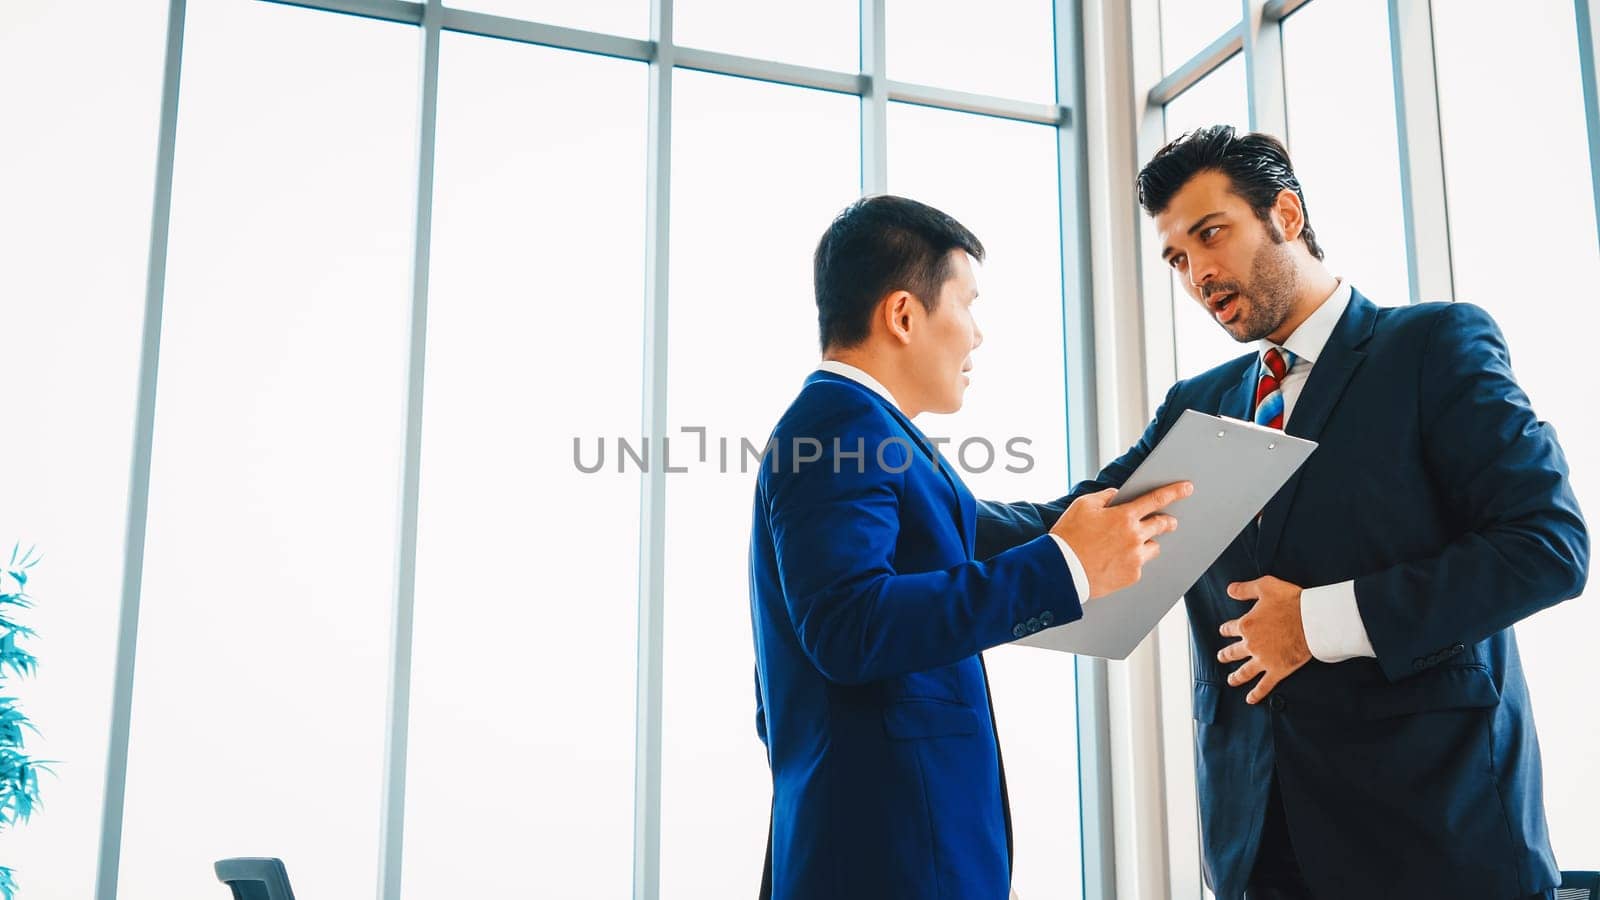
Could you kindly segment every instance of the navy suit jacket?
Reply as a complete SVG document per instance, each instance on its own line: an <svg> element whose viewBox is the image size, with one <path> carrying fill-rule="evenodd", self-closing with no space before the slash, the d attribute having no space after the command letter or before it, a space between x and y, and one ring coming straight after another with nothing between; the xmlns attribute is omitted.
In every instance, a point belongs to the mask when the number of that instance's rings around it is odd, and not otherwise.
<svg viewBox="0 0 1600 900"><path fill-rule="evenodd" d="M1039 535L982 563L974 559L976 503L959 478L940 461L920 431L886 400L852 380L821 371L812 375L773 432L757 482L749 559L750 598L757 673L757 729L766 746L774 782L770 883L774 900L878 900L942 898L1004 900L1009 889L1010 839L1003 776L980 652L1040 628L1076 620L1082 613L1068 566L1053 539Z"/></svg>
<svg viewBox="0 0 1600 900"><path fill-rule="evenodd" d="M1380 308L1356 293L1308 378L1285 431L1321 442L1308 461L1185 596L1192 632L1198 776L1206 876L1220 900L1240 898L1256 856L1270 779L1276 774L1296 855L1313 890L1327 898L1447 897L1507 900L1545 890L1559 882L1544 816L1538 744L1512 623L1581 592L1587 576L1589 542L1554 431L1537 418L1513 376L1503 337L1486 312L1466 303ZM1226 595L1227 584L1265 575L1308 588L1354 579L1357 605L1377 656L1331 664L1313 660L1280 684L1265 704L1246 705L1246 689L1229 687L1216 653L1226 644L1217 627L1248 609ZM1072 494L1052 503L982 506L979 557L1037 534L1077 494L1122 484L1186 409L1250 419L1259 369L1254 352L1173 386L1139 443Z"/></svg>

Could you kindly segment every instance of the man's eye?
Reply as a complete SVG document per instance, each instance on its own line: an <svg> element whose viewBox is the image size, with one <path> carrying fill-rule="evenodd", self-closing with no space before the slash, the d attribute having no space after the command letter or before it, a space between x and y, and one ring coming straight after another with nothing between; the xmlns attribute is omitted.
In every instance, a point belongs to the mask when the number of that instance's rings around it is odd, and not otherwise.
<svg viewBox="0 0 1600 900"><path fill-rule="evenodd" d="M1221 226L1212 226L1205 229L1201 232L1201 239L1208 241L1217 233L1221 231Z"/></svg>
<svg viewBox="0 0 1600 900"><path fill-rule="evenodd" d="M1169 259L1169 264L1171 268L1178 269L1185 260L1184 255L1175 255Z"/></svg>

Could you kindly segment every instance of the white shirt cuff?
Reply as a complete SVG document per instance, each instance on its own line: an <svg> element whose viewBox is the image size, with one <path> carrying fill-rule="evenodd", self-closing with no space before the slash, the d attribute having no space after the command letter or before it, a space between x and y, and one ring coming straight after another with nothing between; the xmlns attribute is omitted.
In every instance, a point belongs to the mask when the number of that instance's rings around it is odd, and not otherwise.
<svg viewBox="0 0 1600 900"><path fill-rule="evenodd" d="M1315 658L1326 663L1335 663L1354 658L1376 656L1358 608L1353 581L1302 589L1301 607L1302 623L1308 647Z"/></svg>
<svg viewBox="0 0 1600 900"><path fill-rule="evenodd" d="M1086 571L1076 554L1064 539L1052 532L1048 535L1056 542L1063 556L1071 574L1079 602L1080 608L1086 606L1090 599L1089 594L1089 585Z"/></svg>

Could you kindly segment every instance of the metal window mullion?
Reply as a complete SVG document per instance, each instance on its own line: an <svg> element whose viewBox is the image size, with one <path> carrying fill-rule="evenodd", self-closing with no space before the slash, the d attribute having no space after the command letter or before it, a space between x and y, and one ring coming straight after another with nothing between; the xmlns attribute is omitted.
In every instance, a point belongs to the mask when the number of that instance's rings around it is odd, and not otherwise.
<svg viewBox="0 0 1600 900"><path fill-rule="evenodd" d="M421 23L427 2L417 0L266 0L279 4L415 25Z"/></svg>
<svg viewBox="0 0 1600 900"><path fill-rule="evenodd" d="M1158 376L1149 369L1151 326L1141 294L1148 298L1164 282L1141 280L1139 243L1144 225L1131 191L1146 139L1161 139L1161 111L1147 88L1161 82L1157 0L1083 0L1084 94L1103 100L1076 111L1086 134L1087 202L1092 240L1092 269L1099 459L1116 457L1142 429L1148 417L1147 381ZM1112 897L1163 896L1168 881L1163 772L1159 757L1155 648L1147 643L1122 662L1092 662L1080 667L1080 699L1106 726L1085 743L1090 752L1110 761L1109 810L1097 825L1111 833L1099 839L1112 858L1101 875L1086 871L1086 896L1096 900ZM1155 353L1172 357L1171 331Z"/></svg>
<svg viewBox="0 0 1600 900"><path fill-rule="evenodd" d="M838 72L799 65L686 47L675 47L673 51L675 67L757 80L782 85L801 87L846 94L863 94L862 76L857 73Z"/></svg>
<svg viewBox="0 0 1600 900"><path fill-rule="evenodd" d="M145 302L138 375L125 531L123 572L101 830L94 892L97 900L115 900L118 890L125 807L133 693L147 526L159 364L170 231L172 193L183 46L186 17L186 0L169 0Z"/></svg>
<svg viewBox="0 0 1600 900"><path fill-rule="evenodd" d="M1444 166L1430 0L1388 0L1388 4L1405 234L1410 278L1411 302L1454 299L1447 193Z"/></svg>
<svg viewBox="0 0 1600 900"><path fill-rule="evenodd" d="M889 81L877 61L883 61L882 26L885 0L861 0L862 30L862 64L860 72L844 72L716 51L674 46L673 55L675 67L778 84L860 96L879 105L899 102L1018 121L1057 125L1068 119L1067 107L1007 97L959 91L937 86ZM440 25L444 31L645 62L658 58L657 42L448 7ZM279 4L390 21L420 24L424 4L401 0L265 0ZM868 148L881 147L882 128L865 132ZM864 109L863 125L875 124L886 117ZM882 175L883 165L875 173L870 163L862 167L870 175Z"/></svg>
<svg viewBox="0 0 1600 900"><path fill-rule="evenodd" d="M1286 104L1282 44L1282 30L1280 21L1266 16L1264 0L1242 0L1244 50L1247 73L1250 126L1251 130L1275 135L1287 144L1289 136Z"/></svg>
<svg viewBox="0 0 1600 900"><path fill-rule="evenodd" d="M445 8L441 26L444 31L486 37L637 61L649 61L653 56L655 47L648 41L456 8Z"/></svg>
<svg viewBox="0 0 1600 900"><path fill-rule="evenodd" d="M1070 111L1062 104L1013 100L937 87L890 81L887 88L887 100L951 111L989 116L1030 123L1057 126L1070 122Z"/></svg>
<svg viewBox="0 0 1600 900"><path fill-rule="evenodd" d="M1266 20L1275 22L1284 20L1305 5L1310 0L1269 0L1263 6L1263 15Z"/></svg>
<svg viewBox="0 0 1600 900"><path fill-rule="evenodd" d="M1158 79L1147 95L1147 105L1159 109L1220 67L1243 49L1245 40L1243 26L1236 24L1193 57L1164 77ZM1153 11L1149 14L1152 20L1158 18L1158 13ZM1151 50L1159 56L1160 50L1157 45Z"/></svg>
<svg viewBox="0 0 1600 900"><path fill-rule="evenodd" d="M1591 181L1597 222L1600 222L1600 74L1597 70L1596 48L1600 45L1600 22L1596 21L1590 0L1575 0L1575 11L1580 58L1581 77L1583 89L1591 171Z"/></svg>
<svg viewBox="0 0 1600 900"><path fill-rule="evenodd" d="M860 0L860 35L862 83L861 120L861 183L863 196L887 192L887 107L889 88L886 70L886 0Z"/></svg>
<svg viewBox="0 0 1600 900"><path fill-rule="evenodd" d="M676 53L673 34L673 0L652 0L651 36L657 53L649 68L647 143L644 322L642 419L652 463L641 477L638 619L637 623L636 722L633 881L633 900L656 900L660 892L663 694L664 563L666 532L665 436L667 431L669 272L673 77Z"/></svg>
<svg viewBox="0 0 1600 900"><path fill-rule="evenodd" d="M400 900L402 888L411 677L413 646L418 517L431 253L431 237L440 50L443 12L440 0L426 0L421 21L421 70L416 186L402 466L392 622L384 780L385 789L380 825L378 889L379 900Z"/></svg>
<svg viewBox="0 0 1600 900"><path fill-rule="evenodd" d="M1072 484L1090 476L1099 466L1095 388L1092 252L1088 212L1087 139L1083 119L1064 115L1057 123L1058 211L1062 244L1063 346L1065 362L1068 479ZM1108 696L1105 660L1079 656L1074 663L1074 676L1079 797L1080 854L1084 900L1115 900L1115 861L1113 836ZM1065 111L1085 109L1081 0L1053 0L1056 104Z"/></svg>

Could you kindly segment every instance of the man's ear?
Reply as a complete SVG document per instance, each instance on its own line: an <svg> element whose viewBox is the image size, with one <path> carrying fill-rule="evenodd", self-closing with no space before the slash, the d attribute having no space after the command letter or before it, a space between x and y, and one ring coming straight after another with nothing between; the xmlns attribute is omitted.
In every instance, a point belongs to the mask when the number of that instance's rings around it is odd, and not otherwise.
<svg viewBox="0 0 1600 900"><path fill-rule="evenodd" d="M1275 200L1272 215L1284 237L1285 242L1292 243L1300 238L1304 230L1305 224L1304 210L1299 197L1294 191L1287 188L1280 190Z"/></svg>
<svg viewBox="0 0 1600 900"><path fill-rule="evenodd" d="M914 311L918 304L914 296L909 291L899 290L888 295L881 305L880 309L887 331L891 338L902 344L909 344L913 327Z"/></svg>

